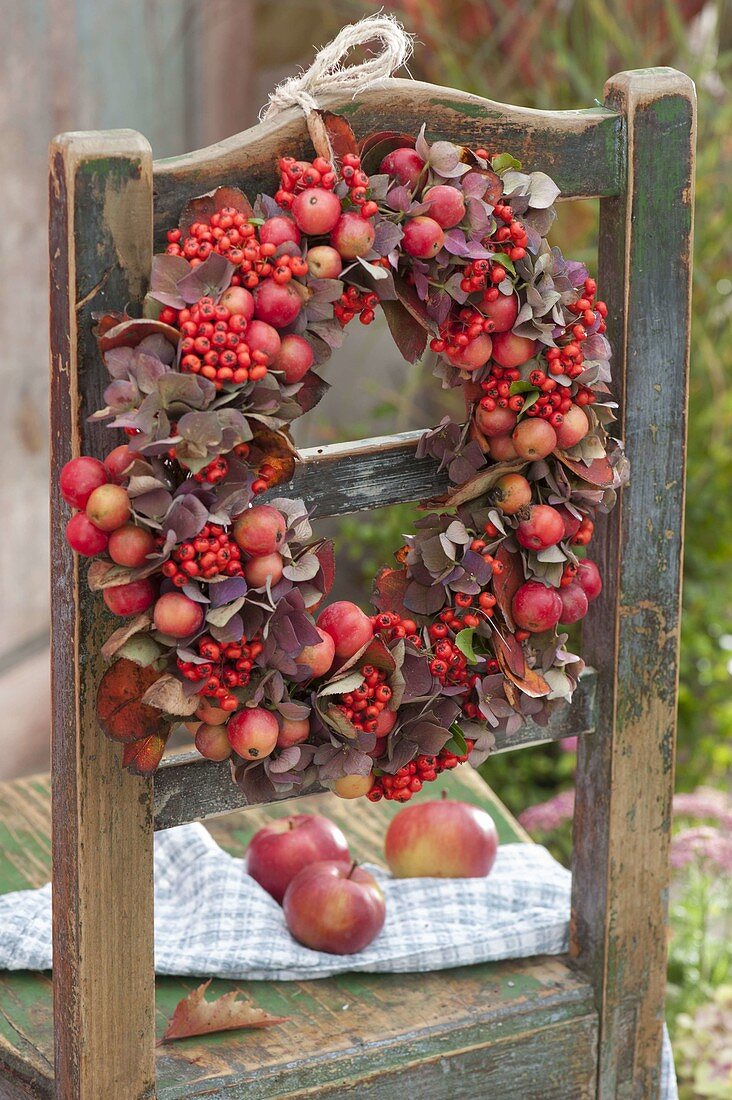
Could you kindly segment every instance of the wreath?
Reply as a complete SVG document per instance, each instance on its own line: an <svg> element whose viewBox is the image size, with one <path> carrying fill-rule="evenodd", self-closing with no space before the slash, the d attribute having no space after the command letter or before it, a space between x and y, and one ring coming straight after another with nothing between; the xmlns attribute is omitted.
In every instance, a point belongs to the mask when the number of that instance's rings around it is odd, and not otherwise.
<svg viewBox="0 0 732 1100"><path fill-rule="evenodd" d="M324 784L341 796L404 801L444 770L466 760L477 767L491 751L497 730L510 736L529 718L542 727L574 690L584 664L567 646L565 627L582 619L602 585L598 567L585 556L596 513L610 510L627 472L622 447L606 433L613 416L605 307L586 268L547 243L559 188L541 171L526 173L510 154L393 132L374 133L358 144L345 118L315 111L326 142L312 163L285 156L278 162L279 188L253 202L233 186L190 200L162 255L155 256L141 317L110 313L95 317L97 342L110 377L102 407L91 418L128 437L103 459L76 457L61 471L61 494L75 510L66 531L72 549L91 558L88 583L123 622L102 647L109 666L99 684L97 710L103 732L123 743L122 764L148 776L160 763L170 731L186 719L196 721L196 748L210 760L230 759L233 778L250 802L269 801ZM421 505L425 514L374 581L372 615L347 600L323 607L336 571L332 544L315 538L305 503L273 492L291 480L298 457L288 432L293 421L314 407L328 387L317 372L355 319L368 326L380 309L406 362L430 365L443 388L463 387L467 422L444 421L421 437L416 457L432 457L449 475L450 491Z"/></svg>

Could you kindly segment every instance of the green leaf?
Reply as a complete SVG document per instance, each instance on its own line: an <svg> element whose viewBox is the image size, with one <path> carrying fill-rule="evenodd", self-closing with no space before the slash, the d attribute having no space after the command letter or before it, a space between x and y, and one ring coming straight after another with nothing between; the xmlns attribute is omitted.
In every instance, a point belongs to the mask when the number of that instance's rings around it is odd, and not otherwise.
<svg viewBox="0 0 732 1100"><path fill-rule="evenodd" d="M519 379L511 383L509 394L512 395L527 393L532 390L536 390L535 386L527 380Z"/></svg>
<svg viewBox="0 0 732 1100"><path fill-rule="evenodd" d="M500 252L493 253L492 262L500 264L503 267L510 273L514 275L516 274L514 263L506 253Z"/></svg>
<svg viewBox="0 0 732 1100"><path fill-rule="evenodd" d="M451 737L444 747L447 750L459 756L465 755L467 751L467 743L460 729L456 724L451 727Z"/></svg>
<svg viewBox="0 0 732 1100"><path fill-rule="evenodd" d="M499 174L510 169L520 171L522 166L521 162L510 154L505 152L491 158L491 166L494 171Z"/></svg>
<svg viewBox="0 0 732 1100"><path fill-rule="evenodd" d="M465 628L458 632L455 639L455 644L462 654L463 653L471 664L477 664L478 658L473 647L473 641L475 634L475 628Z"/></svg>

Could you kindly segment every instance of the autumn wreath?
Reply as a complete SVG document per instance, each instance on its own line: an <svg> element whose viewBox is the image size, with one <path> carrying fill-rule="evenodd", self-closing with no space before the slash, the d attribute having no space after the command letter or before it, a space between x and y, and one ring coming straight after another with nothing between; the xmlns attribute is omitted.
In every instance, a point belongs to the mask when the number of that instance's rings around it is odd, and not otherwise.
<svg viewBox="0 0 732 1100"><path fill-rule="evenodd" d="M325 783L341 795L404 800L441 771L465 760L479 765L491 750L496 730L511 736L529 717L541 726L572 693L583 665L559 626L579 621L602 586L597 567L584 555L596 513L610 509L626 473L622 449L605 431L613 416L604 306L583 263L568 261L547 241L559 188L541 171L526 173L511 155L392 133L375 133L358 145L345 119L318 114L334 156L279 160L279 187L251 202L231 186L192 200L153 265L142 317L108 314L97 318L97 339L110 381L96 419L128 437L104 458L76 457L61 472L61 494L77 510L67 525L68 541L78 553L93 557L88 583L124 621L103 647L110 665L99 685L98 715L105 734L123 743L123 765L145 775L156 770L171 729L186 719L197 721L196 746L210 760L230 759L233 777L250 801L267 801ZM424 504L425 515L375 580L371 616L349 601L322 606L335 576L333 547L313 534L306 504L272 491L291 480L297 459L288 427L316 404L328 387L317 372L355 318L368 325L380 309L405 360L431 365L443 388L464 387L467 423L445 420L421 438L418 452L447 469L452 487L445 497Z"/></svg>

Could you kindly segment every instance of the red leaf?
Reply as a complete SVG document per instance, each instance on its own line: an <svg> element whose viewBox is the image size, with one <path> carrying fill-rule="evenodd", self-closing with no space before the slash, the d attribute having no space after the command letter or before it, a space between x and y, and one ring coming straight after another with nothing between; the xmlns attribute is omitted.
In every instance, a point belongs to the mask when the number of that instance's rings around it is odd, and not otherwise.
<svg viewBox="0 0 732 1100"><path fill-rule="evenodd" d="M425 350L428 333L422 324L416 320L400 301L384 300L381 305L392 336L397 347L403 358L409 363L415 363L421 358Z"/></svg>
<svg viewBox="0 0 732 1100"><path fill-rule="evenodd" d="M614 480L614 471L607 458L603 457L593 460L589 467L580 461L572 458L560 450L555 450L555 454L559 461L574 473L577 477L590 484L602 488L612 485Z"/></svg>
<svg viewBox="0 0 732 1100"><path fill-rule="evenodd" d="M532 669L525 667L523 675L519 675L514 672L504 651L500 647L497 652L497 658L505 677L525 694L534 698L540 698L549 694L551 690L550 686L539 673Z"/></svg>
<svg viewBox="0 0 732 1100"><path fill-rule="evenodd" d="M226 207L232 207L249 218L253 216L253 210L249 201L239 188L229 187L219 187L213 191L197 197L189 201L182 214L179 223L179 228L184 238L189 235L190 227L194 221L201 221L208 222L211 215Z"/></svg>
<svg viewBox="0 0 732 1100"><path fill-rule="evenodd" d="M335 579L336 569L334 548L332 541L326 540L315 552L320 564L325 586L323 596L324 599L330 592Z"/></svg>
<svg viewBox="0 0 732 1100"><path fill-rule="evenodd" d="M171 731L168 728L160 732L124 745L122 755L122 766L129 769L132 774L143 776L150 776L155 773L160 763Z"/></svg>
<svg viewBox="0 0 732 1100"><path fill-rule="evenodd" d="M327 111L316 111L315 114L319 115L323 122L334 153L339 160L348 153L355 154L359 151L357 140L350 124L344 116Z"/></svg>
<svg viewBox="0 0 732 1100"><path fill-rule="evenodd" d="M161 675L153 666L142 666L125 658L119 658L104 674L99 684L96 703L98 720L105 734L114 741L131 742L160 733L162 718L159 710L142 702L142 698L150 687Z"/></svg>
<svg viewBox="0 0 732 1100"><path fill-rule="evenodd" d="M503 565L503 572L493 574L492 579L493 592L505 620L510 629L516 629L512 618L511 607L514 595L525 579L520 553L509 553L502 544L495 555L496 561Z"/></svg>
<svg viewBox="0 0 732 1100"><path fill-rule="evenodd" d="M409 581L406 570L384 566L375 578L373 586L372 602L377 609L382 612L392 611L404 618L414 618L414 614L406 608L403 601Z"/></svg>
<svg viewBox="0 0 732 1100"><path fill-rule="evenodd" d="M177 1004L162 1038L161 1043L228 1030L269 1027L285 1022L290 1017L276 1017L251 1004L238 1000L241 991L236 990L226 993L210 1002L205 1000L205 993L211 983L211 978L200 985Z"/></svg>

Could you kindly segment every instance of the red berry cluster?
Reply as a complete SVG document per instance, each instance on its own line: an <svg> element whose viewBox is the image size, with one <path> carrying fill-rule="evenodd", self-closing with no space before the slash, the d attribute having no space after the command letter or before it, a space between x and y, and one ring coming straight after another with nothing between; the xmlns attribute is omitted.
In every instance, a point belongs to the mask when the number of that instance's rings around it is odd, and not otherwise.
<svg viewBox="0 0 732 1100"><path fill-rule="evenodd" d="M228 460L222 455L215 458L205 467L194 475L194 480L201 484L206 483L212 485L218 484L226 478L230 469ZM174 448L171 457L175 457Z"/></svg>
<svg viewBox="0 0 732 1100"><path fill-rule="evenodd" d="M492 242L501 244L509 257L513 262L522 259L525 255L528 237L522 223L515 219L511 206L499 203L493 210L494 217L504 223L496 229L489 239Z"/></svg>
<svg viewBox="0 0 732 1100"><path fill-rule="evenodd" d="M373 733L377 732L379 716L392 698L392 690L387 682L387 676L385 672L370 665L364 665L361 670L364 680L360 687L341 696L342 703L337 707L353 725L366 732Z"/></svg>
<svg viewBox="0 0 732 1100"><path fill-rule="evenodd" d="M379 635L387 644L398 639L406 639L417 648L421 648L422 640L416 623L410 619L405 619L394 612L383 612L370 617L374 633Z"/></svg>
<svg viewBox="0 0 732 1100"><path fill-rule="evenodd" d="M349 187L349 197L352 203L360 208L361 215L365 218L370 218L378 212L378 204L368 198L369 176L361 169L361 158L355 154L349 153L343 157L341 169L342 178Z"/></svg>
<svg viewBox="0 0 732 1100"><path fill-rule="evenodd" d="M297 255L283 254L275 259L271 277L276 284L283 285L289 283L293 277L302 277L308 274L308 264L301 256Z"/></svg>
<svg viewBox="0 0 732 1100"><path fill-rule="evenodd" d="M370 801L377 802L383 798L389 801L406 802L410 800L413 794L421 790L424 783L434 781L441 772L452 769L467 761L474 745L474 741L466 740L467 753L458 755L444 748L437 756L420 755L392 775L384 773L375 776L374 783L367 796Z"/></svg>
<svg viewBox="0 0 732 1100"><path fill-rule="evenodd" d="M337 182L337 176L333 167L325 158L317 157L312 162L296 160L294 157L288 156L280 159L278 166L280 173L280 188L275 195L275 200L279 206L287 209L291 206L295 196L305 189L317 187L326 190L333 190Z"/></svg>
<svg viewBox="0 0 732 1100"><path fill-rule="evenodd" d="M227 207L211 215L208 221L198 221L191 224L188 236L184 238L180 229L169 230L167 234L168 245L166 249L167 254L181 255L188 259L193 267L205 261L213 252L221 253L245 275L252 272L256 263L263 257L271 256L275 250L273 246L260 246L255 237L256 231L246 215L240 212L234 207ZM243 281L237 272L232 281L235 285ZM260 256L260 249L266 250Z"/></svg>
<svg viewBox="0 0 732 1100"><path fill-rule="evenodd" d="M181 543L175 548L170 559L163 564L162 571L177 587L183 587L192 577L208 580L221 576L241 576L243 572L241 561L241 550L220 525L206 524L195 538ZM158 544L162 544L162 538L158 538Z"/></svg>
<svg viewBox="0 0 732 1100"><path fill-rule="evenodd" d="M191 682L202 683L199 694L216 700L216 705L227 711L234 711L239 707L239 701L232 691L236 688L246 687L250 681L256 658L264 648L258 633L250 642L244 636L239 643L220 644L208 635L200 637L195 644L199 656L203 659L203 663L187 662L178 657L177 665L183 676Z"/></svg>
<svg viewBox="0 0 732 1100"><path fill-rule="evenodd" d="M339 322L344 328L357 314L361 323L367 325L373 322L375 315L375 310L379 303L378 295L373 292L362 291L353 285L349 285L338 300L334 304L334 315Z"/></svg>
<svg viewBox="0 0 732 1100"><path fill-rule="evenodd" d="M576 302L569 304L567 308L578 316L577 321L565 330L566 341L559 346L547 348L545 355L548 375L554 379L564 376L574 381L584 371L584 358L581 345L588 337L587 327L597 326L595 331L602 333L606 330L607 305L602 301L596 300L597 285L595 279L587 278L584 284L584 294ZM580 386L579 391L575 397L575 403L582 405L593 403L596 395L588 387ZM601 321L597 325L598 315ZM541 415L535 411L534 415Z"/></svg>
<svg viewBox="0 0 732 1100"><path fill-rule="evenodd" d="M251 488L254 494L259 494L266 491L270 487L270 483L277 478L277 470L270 463L264 462L259 467L257 471L258 476L254 481ZM247 462L250 454L250 446L246 443L242 443L234 446L234 453L242 462Z"/></svg>
<svg viewBox="0 0 732 1100"><path fill-rule="evenodd" d="M594 522L588 517L584 517L581 522L579 528L571 541L573 545L584 546L588 545L592 538L594 531Z"/></svg>
<svg viewBox="0 0 732 1100"><path fill-rule="evenodd" d="M463 275L460 285L462 290L468 293L483 291L490 292L485 295L488 301L495 300L499 292L494 288L506 278L506 268L498 262L483 258L468 263L463 270Z"/></svg>
<svg viewBox="0 0 732 1100"><path fill-rule="evenodd" d="M522 410L525 402L525 397L520 394L511 395L511 384L521 378L520 370L516 368L504 368L492 362L489 374L481 383L481 388L484 396L480 399L480 406L488 412L494 411L497 407L508 408L517 413ZM558 383L553 383L555 389Z"/></svg>
<svg viewBox="0 0 732 1100"><path fill-rule="evenodd" d="M439 327L439 336L430 340L430 348L437 353L449 356L456 356L474 340L485 333L490 333L494 328L494 322L483 316L477 307L466 305L456 315L451 313L448 317Z"/></svg>
<svg viewBox="0 0 732 1100"><path fill-rule="evenodd" d="M185 373L199 374L212 382L218 390L226 382L239 385L251 380L258 380L266 376L270 358L261 350L251 350L244 337L248 322L242 313L234 313L223 303L216 304L211 297L203 297L195 305L177 312L166 308L161 314L161 319L178 325L182 335L180 346L180 370ZM169 320L167 314L174 315Z"/></svg>

